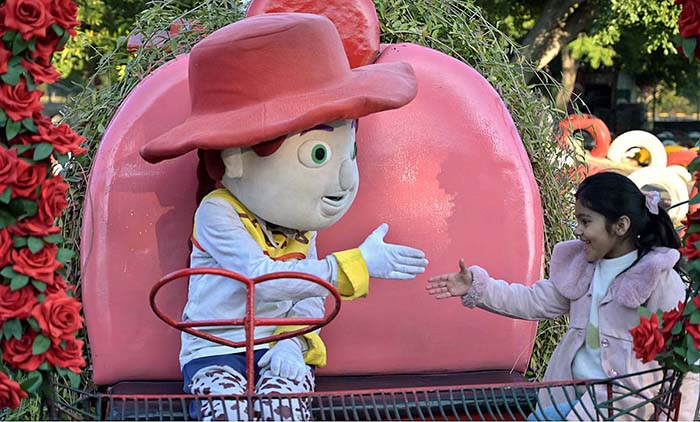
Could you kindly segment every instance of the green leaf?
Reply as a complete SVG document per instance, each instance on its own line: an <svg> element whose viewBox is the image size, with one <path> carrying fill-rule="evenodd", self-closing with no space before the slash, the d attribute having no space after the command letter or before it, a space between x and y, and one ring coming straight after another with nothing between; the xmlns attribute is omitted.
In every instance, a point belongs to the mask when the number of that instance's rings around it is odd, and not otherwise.
<svg viewBox="0 0 700 422"><path fill-rule="evenodd" d="M67 372L67 376L70 382L71 386L71 387L76 388L80 387L81 381L81 379L80 374L75 373L71 371Z"/></svg>
<svg viewBox="0 0 700 422"><path fill-rule="evenodd" d="M38 302L40 303L44 303L46 296L45 294L38 294L36 297Z"/></svg>
<svg viewBox="0 0 700 422"><path fill-rule="evenodd" d="M4 126L8 118L7 114L5 112L1 107L0 110L0 126Z"/></svg>
<svg viewBox="0 0 700 422"><path fill-rule="evenodd" d="M6 278L10 279L16 276L18 274L13 270L11 265L7 265L0 271L0 275L1 275Z"/></svg>
<svg viewBox="0 0 700 422"><path fill-rule="evenodd" d="M673 335L677 335L680 334L683 328L682 323L676 323L673 327L671 331L672 336Z"/></svg>
<svg viewBox="0 0 700 422"><path fill-rule="evenodd" d="M700 156L696 156L687 167L688 171L692 173L693 173L699 169L700 169Z"/></svg>
<svg viewBox="0 0 700 422"><path fill-rule="evenodd" d="M56 159L59 164L64 165L69 161L69 157L68 154L59 154L55 152L54 154L54 158Z"/></svg>
<svg viewBox="0 0 700 422"><path fill-rule="evenodd" d="M28 150L34 147L30 144L19 144L17 145L13 145L12 148L16 150L18 155L20 155L24 153Z"/></svg>
<svg viewBox="0 0 700 422"><path fill-rule="evenodd" d="M66 265L75 254L72 250L64 248L59 248L56 257L56 259L60 262Z"/></svg>
<svg viewBox="0 0 700 422"><path fill-rule="evenodd" d="M697 194L691 198L688 203L691 204L695 204L700 203L700 194Z"/></svg>
<svg viewBox="0 0 700 422"><path fill-rule="evenodd" d="M27 378L23 381L20 383L21 388L29 393L34 393L40 388L43 383L43 377L39 371L33 371L29 372Z"/></svg>
<svg viewBox="0 0 700 422"><path fill-rule="evenodd" d="M51 144L42 142L36 145L34 151L33 159L37 161L43 160L50 156L53 150L53 146Z"/></svg>
<svg viewBox="0 0 700 422"><path fill-rule="evenodd" d="M10 286L11 286L11 290L14 291L18 290L24 287L28 284L30 280L28 276L22 274L18 274L18 275L12 278Z"/></svg>
<svg viewBox="0 0 700 422"><path fill-rule="evenodd" d="M17 34L17 31L13 30L9 30L11 31L6 32L2 38L2 40L8 43L12 42Z"/></svg>
<svg viewBox="0 0 700 422"><path fill-rule="evenodd" d="M692 62L695 54L695 50L697 45L697 39L693 37L694 38L683 38L681 44L683 51L684 55Z"/></svg>
<svg viewBox="0 0 700 422"><path fill-rule="evenodd" d="M28 45L28 49L33 53L36 52L36 46L37 38L35 37L33 37L30 41Z"/></svg>
<svg viewBox="0 0 700 422"><path fill-rule="evenodd" d="M51 28L55 33L59 37L63 35L65 31L63 27L62 27L57 24L53 24L52 26L51 24Z"/></svg>
<svg viewBox="0 0 700 422"><path fill-rule="evenodd" d="M13 319L6 321L3 325L3 330L5 338L9 339L13 337L18 340L21 339L23 332L23 328L21 323L19 319Z"/></svg>
<svg viewBox="0 0 700 422"><path fill-rule="evenodd" d="M38 367L38 371L39 370L47 371L51 369L51 365L47 362L49 361L45 361L41 363L42 364Z"/></svg>
<svg viewBox="0 0 700 422"><path fill-rule="evenodd" d="M44 292L46 289L46 284L42 282L36 280L32 280L31 283L36 289L42 292Z"/></svg>
<svg viewBox="0 0 700 422"><path fill-rule="evenodd" d="M2 229L8 226L13 225L16 223L16 219L12 214L7 211L3 209L0 209L0 229Z"/></svg>
<svg viewBox="0 0 700 422"><path fill-rule="evenodd" d="M38 211L38 206L37 202L22 198L20 199L16 199L10 203L10 208L13 213L18 220L21 220L27 217L31 217L35 215Z"/></svg>
<svg viewBox="0 0 700 422"><path fill-rule="evenodd" d="M31 252L34 254L38 253L44 247L44 243L42 239L36 237L30 236L27 240L27 245Z"/></svg>
<svg viewBox="0 0 700 422"><path fill-rule="evenodd" d="M9 204L9 203L11 199L11 192L12 194L11 188L9 185L3 192L1 196L0 194L0 202L7 204Z"/></svg>
<svg viewBox="0 0 700 422"><path fill-rule="evenodd" d="M647 318L647 319L651 317L651 313L649 309L643 306L640 306L637 311L638 315L638 316Z"/></svg>
<svg viewBox="0 0 700 422"><path fill-rule="evenodd" d="M38 129L35 124L33 119L31 118L26 118L21 121L23 127L24 127L28 130L34 133L38 133Z"/></svg>
<svg viewBox="0 0 700 422"><path fill-rule="evenodd" d="M690 318L690 323L695 324L700 324L700 312L696 312L692 314Z"/></svg>
<svg viewBox="0 0 700 422"><path fill-rule="evenodd" d="M50 339L40 334L34 340L32 347L32 355L39 355L45 352L49 349L51 343Z"/></svg>
<svg viewBox="0 0 700 422"><path fill-rule="evenodd" d="M37 87L33 77L31 73L27 72L24 73L24 74L27 87L28 91L33 92Z"/></svg>
<svg viewBox="0 0 700 422"><path fill-rule="evenodd" d="M26 246L27 244L27 239L26 237L18 236L13 236L13 246L16 248L21 248Z"/></svg>
<svg viewBox="0 0 700 422"><path fill-rule="evenodd" d="M60 234L54 234L47 236L43 237L43 240L47 243L55 244L59 243L63 241L63 236Z"/></svg>
<svg viewBox="0 0 700 422"><path fill-rule="evenodd" d="M20 131L21 127L21 122L19 121L8 120L5 126L5 130L8 141L13 139ZM4 79L4 74L3 77Z"/></svg>
<svg viewBox="0 0 700 422"><path fill-rule="evenodd" d="M38 323L35 318L31 317L29 318L27 318L26 321L34 331L39 332L41 331L40 327Z"/></svg>
<svg viewBox="0 0 700 422"><path fill-rule="evenodd" d="M21 36L17 37L15 37L14 42L13 40L12 51L13 55L18 55L26 49L29 43L27 40L26 40Z"/></svg>

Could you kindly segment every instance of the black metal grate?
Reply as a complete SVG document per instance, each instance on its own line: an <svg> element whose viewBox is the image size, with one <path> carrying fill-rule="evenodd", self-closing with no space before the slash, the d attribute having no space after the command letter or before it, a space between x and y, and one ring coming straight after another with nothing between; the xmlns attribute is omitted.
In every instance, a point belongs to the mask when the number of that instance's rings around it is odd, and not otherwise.
<svg viewBox="0 0 700 422"><path fill-rule="evenodd" d="M310 401L313 419L334 421L339 420L415 421L434 420L524 420L536 410L540 399L564 394L569 403L589 397L589 406L575 407L576 416L583 420L645 419L658 420L675 420L679 402L680 379L678 374L669 371L655 370L661 372L657 382L635 391L626 388L622 377L601 381L588 381L561 383L522 383L482 386L468 385L433 388L342 391L292 395L238 396L200 396L180 394L108 394L96 392L91 393L55 383L56 396L49 405L49 418L53 420L182 420L202 419L200 414L187 412L191 403L196 400L220 401L229 400L241 400L251 408L282 405L293 407L300 400ZM631 377L652 372L651 371L626 376ZM538 414L534 414L536 420L542 417Z"/></svg>

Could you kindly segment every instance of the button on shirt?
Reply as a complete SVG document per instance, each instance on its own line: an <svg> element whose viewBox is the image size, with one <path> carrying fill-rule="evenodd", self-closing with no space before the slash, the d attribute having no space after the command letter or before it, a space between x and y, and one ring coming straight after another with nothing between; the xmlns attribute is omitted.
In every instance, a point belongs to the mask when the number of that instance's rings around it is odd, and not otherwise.
<svg viewBox="0 0 700 422"><path fill-rule="evenodd" d="M605 348L609 346L609 342L606 338L600 339L599 326L599 310L601 301L606 294L614 279L637 259L637 252L636 250L620 257L609 259L601 259L596 262L593 278L591 284L591 307L589 321L586 328L586 338L584 344L575 355L572 365L572 374L576 379L605 378L618 375L614 369L607 375L603 369L601 363L601 347Z"/></svg>

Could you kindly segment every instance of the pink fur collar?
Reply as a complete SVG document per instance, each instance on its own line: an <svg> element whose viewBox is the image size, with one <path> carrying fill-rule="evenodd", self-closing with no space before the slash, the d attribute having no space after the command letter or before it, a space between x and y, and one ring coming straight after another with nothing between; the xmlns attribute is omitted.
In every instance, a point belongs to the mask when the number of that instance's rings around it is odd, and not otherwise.
<svg viewBox="0 0 700 422"><path fill-rule="evenodd" d="M661 247L657 247L648 253L637 263L614 280L610 288L613 300L622 305L631 308L637 308L647 301L662 277L662 273L672 269L680 256L678 250ZM588 292L593 275L595 265L586 261L582 243L579 239L560 243L555 246L552 254L550 268L550 279L561 295L570 300L576 300Z"/></svg>

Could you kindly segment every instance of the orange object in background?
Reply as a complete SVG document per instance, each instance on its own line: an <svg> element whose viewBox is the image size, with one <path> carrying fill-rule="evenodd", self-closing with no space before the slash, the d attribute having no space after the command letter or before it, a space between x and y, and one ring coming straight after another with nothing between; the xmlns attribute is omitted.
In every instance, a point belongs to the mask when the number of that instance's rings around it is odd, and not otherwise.
<svg viewBox="0 0 700 422"><path fill-rule="evenodd" d="M590 152L592 156L602 158L607 156L611 141L611 134L606 124L601 120L591 115L585 114L580 115L574 114L560 122L560 126L564 132L565 139L571 137L575 131L585 131L594 139L595 145Z"/></svg>

